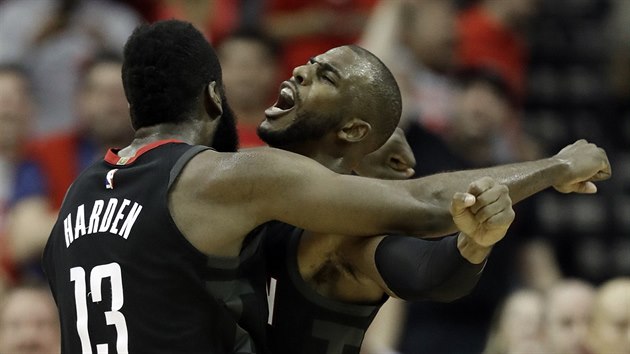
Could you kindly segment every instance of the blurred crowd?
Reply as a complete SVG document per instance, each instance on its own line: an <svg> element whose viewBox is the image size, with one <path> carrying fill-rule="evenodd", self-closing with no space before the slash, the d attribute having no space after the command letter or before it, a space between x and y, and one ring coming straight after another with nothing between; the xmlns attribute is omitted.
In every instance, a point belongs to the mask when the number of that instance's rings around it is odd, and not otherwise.
<svg viewBox="0 0 630 354"><path fill-rule="evenodd" d="M587 354L630 353L630 24L630 0L0 0L0 353L58 353L59 341L56 314L39 265L41 253L68 185L88 165L104 155L106 148L127 146L133 136L120 75L122 47L137 23L177 17L194 23L216 48L223 68L227 98L237 116L240 147L260 146L255 128L277 95L277 85L291 75L292 68L335 46L356 43L377 54L395 74L403 95L403 115L400 124L416 156L416 176L457 169L477 168L550 156L575 140L585 138L607 149L613 168L613 179L599 184L598 195L563 195L551 189L514 207L517 217L506 238L494 249L480 282L469 296L448 304L391 302L384 307L364 343L365 353L582 353Z"/></svg>

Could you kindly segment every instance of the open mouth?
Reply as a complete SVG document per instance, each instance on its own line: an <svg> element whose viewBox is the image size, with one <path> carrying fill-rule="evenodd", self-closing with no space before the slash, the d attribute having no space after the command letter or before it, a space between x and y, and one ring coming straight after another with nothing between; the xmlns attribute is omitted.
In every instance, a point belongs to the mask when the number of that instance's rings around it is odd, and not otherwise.
<svg viewBox="0 0 630 354"><path fill-rule="evenodd" d="M293 109L295 105L295 93L292 87L291 88L292 84L288 81L286 81L281 84L278 98L275 104L271 107L266 110L265 113L266 116L271 118L280 116Z"/></svg>

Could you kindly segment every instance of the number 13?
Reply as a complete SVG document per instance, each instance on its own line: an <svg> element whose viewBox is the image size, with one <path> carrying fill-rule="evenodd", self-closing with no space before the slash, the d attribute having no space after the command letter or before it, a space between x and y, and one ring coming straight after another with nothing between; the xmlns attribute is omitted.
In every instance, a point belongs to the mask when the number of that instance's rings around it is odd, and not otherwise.
<svg viewBox="0 0 630 354"><path fill-rule="evenodd" d="M102 299L101 284L103 279L110 277L112 298L111 311L105 312L106 324L115 326L117 332L116 349L118 353L128 353L128 333L125 319L123 315L119 310L122 308L124 302L121 269L118 263L110 263L108 264L100 265L93 268L90 275L90 287L92 302L100 302ZM77 329L81 344L83 354L92 354L92 348L89 336L88 323L86 280L85 270L81 267L75 267L70 270L70 280L75 283L75 301L77 313ZM108 353L108 344L96 344L97 354Z"/></svg>

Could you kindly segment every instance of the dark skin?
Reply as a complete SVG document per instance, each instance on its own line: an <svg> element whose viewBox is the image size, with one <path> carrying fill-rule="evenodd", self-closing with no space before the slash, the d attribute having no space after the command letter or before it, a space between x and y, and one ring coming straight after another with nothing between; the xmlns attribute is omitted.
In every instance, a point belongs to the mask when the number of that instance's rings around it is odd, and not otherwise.
<svg viewBox="0 0 630 354"><path fill-rule="evenodd" d="M462 192L454 200L453 195L467 189L470 180L462 182L462 178L454 174L452 179L445 179L434 187L435 180L393 181L380 181L335 173L309 158L277 149L262 149L235 153L203 152L192 158L182 171L171 190L169 204L171 215L185 237L203 253L231 258L239 254L243 240L252 229L268 221L277 220L319 233L331 233L352 236L369 236L390 233L401 233L415 235L441 235L456 230L449 210L452 199L463 210L475 201ZM211 82L199 92L198 108L181 124L160 124L138 129L132 143L117 154L124 157L133 156L139 148L151 142L166 139L178 139L191 144L206 144L211 141L222 113L220 92L216 82ZM558 160L541 162L536 174L552 170L558 174L553 183L567 182L570 163ZM343 75L351 80L366 79L359 75L365 67L354 65ZM359 119L349 118L359 125L346 130L349 138L356 139L356 133L368 129ZM603 150L597 157L597 172L610 170ZM587 170L571 178L578 182L593 179L593 169L590 165ZM341 59L347 62L362 61L357 53L343 50ZM547 187L549 183L540 183L539 188ZM481 176L475 175L473 181Z"/></svg>
<svg viewBox="0 0 630 354"><path fill-rule="evenodd" d="M437 199L444 210L449 210L450 198L454 198L449 214L441 214L443 228L434 230L439 236L454 232L456 226L462 231L458 237L458 248L463 257L473 263L482 263L493 245L503 237L513 217L511 202L516 202L551 186L563 193L596 193L596 188L592 181L609 178L610 166L603 150L585 141L579 141L567 147L551 158L478 170L446 173L403 182L421 185L428 200ZM343 107L350 107L337 116L338 124L320 137L311 139L306 138L281 144L282 148L307 156L338 173L349 174L354 170L366 170L360 163L364 156L374 150L375 121L363 105L353 103L354 91L371 84L369 71L365 71L360 58L345 47L338 47L318 56L307 64L294 69L293 77L281 86L281 96L290 94L285 90L295 90L291 95L296 103L287 109L286 97L266 111L267 119L261 123L261 132L283 132L299 119L322 119L322 112L338 112ZM387 287L378 272L374 263L374 251L383 237L361 238L347 237L340 233L319 233L311 229L303 234L298 251L298 263L302 278L322 295L342 301L361 303L377 301L386 293L395 296ZM399 149L393 154L387 152L381 157L367 157L385 162L386 168L373 169L367 175L382 178L393 171L390 177L406 177L413 164L400 158L406 154ZM470 206L460 201L467 196L473 196ZM380 189L392 183L387 181L376 181Z"/></svg>
<svg viewBox="0 0 630 354"><path fill-rule="evenodd" d="M329 234L316 234L306 230L300 240L297 260L302 277L321 294L334 299L358 303L367 303L379 301L385 293L397 297L387 286L381 277L374 261L376 249L385 236L366 238L360 238ZM495 214L483 221L478 221L471 209L451 210L458 229L462 231L458 236L458 248L462 257L475 264L480 263L487 257L492 246L504 237L515 216L506 186L496 184L491 178L484 178L471 184L469 192L477 197L476 206L480 208L494 208ZM413 175L414 157L402 131L399 128L379 150L365 156L354 171L362 176L385 179L405 179ZM475 242L466 232L478 238L482 235L492 244L488 246L482 246ZM414 269L400 269L401 272L414 272Z"/></svg>

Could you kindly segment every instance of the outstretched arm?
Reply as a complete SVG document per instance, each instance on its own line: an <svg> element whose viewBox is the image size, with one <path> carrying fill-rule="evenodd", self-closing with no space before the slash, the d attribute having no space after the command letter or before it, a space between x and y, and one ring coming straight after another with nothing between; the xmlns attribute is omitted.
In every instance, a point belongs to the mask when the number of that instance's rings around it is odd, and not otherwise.
<svg viewBox="0 0 630 354"><path fill-rule="evenodd" d="M187 236L209 244L207 251L220 254L227 249L238 250L244 236L256 227L268 221L277 220L319 233L331 233L354 236L367 236L387 234L428 235L444 235L456 231L449 209L453 193L466 190L470 182L482 176L489 176L508 186L513 200L517 201L549 186L568 192L573 191L590 192L588 181L606 178L611 172L605 152L594 145L582 141L565 148L557 155L549 159L471 171L454 172L415 180L389 181L335 174L307 157L271 148L228 154L209 151L201 153L190 161L179 177L171 196L171 211L178 225ZM208 237L208 229L213 230L212 237ZM471 205L464 199L462 203L467 207Z"/></svg>
<svg viewBox="0 0 630 354"><path fill-rule="evenodd" d="M423 196L415 194L417 198L429 201L436 205L447 208L451 196L455 193L466 189L468 184L482 177L491 177L498 183L506 185L513 203L517 203L522 200L549 187L553 187L561 193L594 193L598 190L593 182L608 179L611 174L611 167L605 151L595 145L584 140L579 140L563 149L555 155L549 158L533 161L510 164L481 169L442 173L417 179L417 193L430 193ZM450 219L445 219L444 229L435 231L451 233L457 230Z"/></svg>
<svg viewBox="0 0 630 354"><path fill-rule="evenodd" d="M458 202L461 198L455 194L451 208L452 217L461 231L458 235L444 238L438 241L429 241L403 236L389 236L364 242L358 241L354 244L361 247L345 247L344 253L359 272L367 276L385 292L392 296L406 300L414 300L427 299L437 301L452 301L469 293L477 283L487 257L492 247L504 237L514 218L514 213L506 187L495 183L492 179L486 177L472 183L467 190L470 198L476 198L475 204L469 208Z"/></svg>

